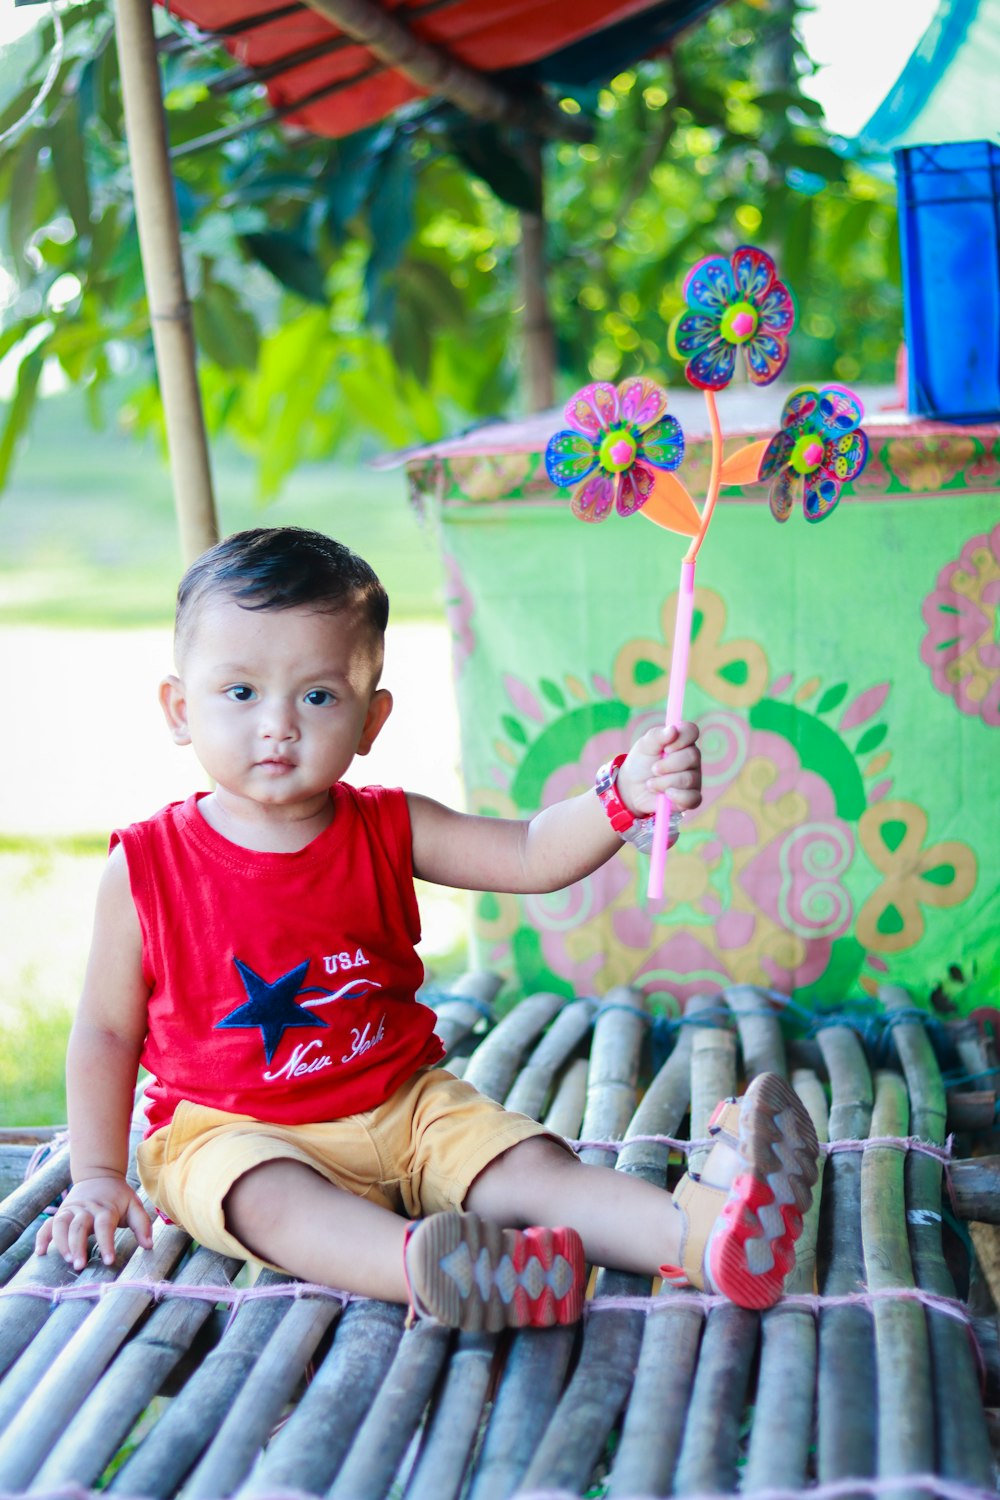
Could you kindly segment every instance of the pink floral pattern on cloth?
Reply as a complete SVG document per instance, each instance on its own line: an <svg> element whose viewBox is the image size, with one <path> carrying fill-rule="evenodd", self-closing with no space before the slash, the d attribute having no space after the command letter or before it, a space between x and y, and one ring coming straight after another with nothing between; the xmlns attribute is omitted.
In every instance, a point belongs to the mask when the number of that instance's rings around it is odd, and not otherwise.
<svg viewBox="0 0 1000 1500"><path fill-rule="evenodd" d="M922 614L928 629L921 646L921 659L930 669L935 688L952 699L962 714L979 717L990 727L1000 727L1000 539L1000 523L989 533L969 538L957 559L950 562L939 572L936 589L923 601Z"/></svg>
<svg viewBox="0 0 1000 1500"><path fill-rule="evenodd" d="M704 803L670 858L665 907L646 908L639 895L644 872L630 849L591 879L553 897L533 897L524 902L527 920L539 933L546 961L556 973L575 973L579 989L602 993L623 982L666 988L682 1002L695 994L734 983L752 983L789 992L815 983L829 966L832 943L852 928L854 904L842 880L855 855L855 830L837 814L832 789L822 777L803 767L793 746L783 736L750 727L738 715L722 711L702 716ZM628 731L606 730L590 738L575 764L558 767L547 779L542 800L545 805L590 785L600 763L624 748L645 723L641 720Z"/></svg>

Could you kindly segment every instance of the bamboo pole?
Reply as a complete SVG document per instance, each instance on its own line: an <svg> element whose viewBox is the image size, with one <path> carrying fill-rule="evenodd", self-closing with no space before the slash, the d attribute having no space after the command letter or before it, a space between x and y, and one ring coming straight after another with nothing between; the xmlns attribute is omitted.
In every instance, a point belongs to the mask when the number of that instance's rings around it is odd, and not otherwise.
<svg viewBox="0 0 1000 1500"><path fill-rule="evenodd" d="M338 1325L333 1343L302 1398L238 1493L241 1500L284 1493L323 1494L333 1481L392 1363L402 1338L406 1308L385 1302L361 1300L348 1304Z"/></svg>
<svg viewBox="0 0 1000 1500"><path fill-rule="evenodd" d="M780 1024L779 1013L765 991L750 985L732 986L724 992L723 998L735 1015L747 1082L762 1072L775 1072L787 1078L787 1065L784 1041Z"/></svg>
<svg viewBox="0 0 1000 1500"><path fill-rule="evenodd" d="M523 402L527 413L547 411L555 402L556 348L555 335L547 293L544 202L544 160L540 141L532 140L527 147L529 165L538 189L538 211L522 210L520 214L521 241L519 259L522 300Z"/></svg>
<svg viewBox="0 0 1000 1500"><path fill-rule="evenodd" d="M213 1303L199 1299L170 1299L156 1308L140 1331L119 1354L59 1438L35 1478L35 1487L57 1489L63 1485L92 1486L98 1479L146 1407L159 1392L170 1372L190 1347L199 1330L211 1315ZM194 1286L229 1284L242 1263L200 1247L184 1268L184 1282Z"/></svg>
<svg viewBox="0 0 1000 1500"><path fill-rule="evenodd" d="M384 1500L415 1434L447 1357L451 1330L430 1320L420 1320L404 1333L394 1360L329 1492L326 1500Z"/></svg>
<svg viewBox="0 0 1000 1500"><path fill-rule="evenodd" d="M934 1471L934 1410L927 1331L923 1308L911 1300L889 1297L874 1302L878 1399L878 1475L885 1480ZM861 1175L862 1199L862 1236L869 1289L876 1292L913 1288L914 1280L907 1235L903 1153L893 1147L870 1144L863 1153ZM872 1129L874 1138L907 1136L910 1122L905 1082L898 1074L882 1070L876 1076Z"/></svg>
<svg viewBox="0 0 1000 1500"><path fill-rule="evenodd" d="M449 1054L472 1033L485 1018L490 1026L494 1025L493 1003L502 986L500 977L488 971L467 971L450 985L447 994L434 1001L418 995L425 1003L431 1004L437 1015L435 1030ZM452 1061L446 1057L446 1065L452 1069Z"/></svg>
<svg viewBox="0 0 1000 1500"><path fill-rule="evenodd" d="M498 1340L496 1335L477 1333L459 1334L449 1362L444 1385L424 1432L418 1457L406 1487L406 1500L457 1500L473 1452L490 1383Z"/></svg>
<svg viewBox="0 0 1000 1500"><path fill-rule="evenodd" d="M499 1389L470 1484L468 1500L507 1500L518 1488L557 1406L576 1341L576 1329L560 1327L541 1330L524 1330L515 1335L503 1367Z"/></svg>
<svg viewBox="0 0 1000 1500"><path fill-rule="evenodd" d="M322 15L385 64L404 74L426 93L441 96L472 117L521 127L541 136L559 139L591 140L593 129L589 122L563 113L540 92L530 94L510 92L491 76L476 71L443 48L418 38L394 13L371 0L305 0L311 9Z"/></svg>
<svg viewBox="0 0 1000 1500"><path fill-rule="evenodd" d="M320 1341L342 1312L341 1304L329 1297L304 1295L295 1299L259 1356L242 1389L185 1486L185 1500L208 1500L231 1494L242 1483L303 1378Z"/></svg>
<svg viewBox="0 0 1000 1500"><path fill-rule="evenodd" d="M475 1050L464 1073L465 1079L490 1098L501 1101L507 1096L517 1075L525 1053L555 1017L564 1003L564 996L542 992L524 998L493 1028Z"/></svg>
<svg viewBox="0 0 1000 1500"><path fill-rule="evenodd" d="M966 1330L942 1312L930 1309L927 1318L934 1400L937 1472L946 1477L985 1486L992 1481L992 1453L979 1395L978 1373ZM924 1023L913 1014L909 995L896 987L884 986L879 996L891 1016L900 1016L893 1028L893 1038L904 1072L911 1105L911 1128L914 1134L936 1146L945 1144L947 1101L940 1072ZM905 1163L908 1236L916 1283L923 1289L948 1299L956 1296L955 1284L944 1257L941 1237L942 1163L926 1153L910 1152Z"/></svg>
<svg viewBox="0 0 1000 1500"><path fill-rule="evenodd" d="M596 1005L592 999L581 999L563 1005L554 1020L520 1070L504 1102L507 1109L526 1114L541 1121L557 1073L567 1062L590 1031L593 1021Z"/></svg>
<svg viewBox="0 0 1000 1500"><path fill-rule="evenodd" d="M218 1343L191 1376L178 1396L173 1399L152 1430L115 1475L108 1489L118 1496L154 1497L161 1500L174 1495L209 1444L239 1395L269 1338L291 1308L290 1298L256 1298L242 1304ZM291 1278L265 1268L254 1285L260 1289L288 1283Z"/></svg>
<svg viewBox="0 0 1000 1500"><path fill-rule="evenodd" d="M160 389L163 404L182 554L186 565L219 539L212 483L209 454L197 374L195 342L180 245L179 222L170 165L150 0L116 0L116 33L126 131L132 170L136 220Z"/></svg>

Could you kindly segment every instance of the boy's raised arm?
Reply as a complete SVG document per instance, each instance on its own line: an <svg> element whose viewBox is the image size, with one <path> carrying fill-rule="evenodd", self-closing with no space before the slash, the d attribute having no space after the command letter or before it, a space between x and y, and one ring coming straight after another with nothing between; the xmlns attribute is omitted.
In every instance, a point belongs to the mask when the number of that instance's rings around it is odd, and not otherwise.
<svg viewBox="0 0 1000 1500"><path fill-rule="evenodd" d="M80 1003L71 1033L67 1057L67 1096L73 1185L64 1203L38 1233L35 1250L44 1255L51 1243L78 1270L87 1263L89 1234L94 1234L105 1263L114 1261L114 1231L126 1222L146 1249L152 1244L150 1220L139 1199L126 1182L130 1121L139 1060L146 1032L148 988L143 977L141 931L131 895L124 851L119 846L112 852L99 887L92 944Z"/></svg>
<svg viewBox="0 0 1000 1500"><path fill-rule="evenodd" d="M621 839L613 829L593 789L546 808L526 821L466 816L421 796L409 796L415 873L421 879L461 888L518 893L537 893L560 889L592 872L621 848ZM618 774L618 791L629 811L639 818L654 812L658 793L667 791L679 811L691 811L701 803L701 776L696 725L686 722L677 729L651 728L634 744Z"/></svg>

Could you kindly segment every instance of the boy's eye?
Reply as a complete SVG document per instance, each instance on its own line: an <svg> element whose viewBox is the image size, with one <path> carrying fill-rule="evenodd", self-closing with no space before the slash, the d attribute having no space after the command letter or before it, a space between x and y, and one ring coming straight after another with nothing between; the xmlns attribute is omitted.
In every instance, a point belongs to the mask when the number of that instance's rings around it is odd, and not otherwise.
<svg viewBox="0 0 1000 1500"><path fill-rule="evenodd" d="M243 684L238 684L231 687L226 690L226 696L234 701L243 703L251 701L255 695L253 689L247 685Z"/></svg>
<svg viewBox="0 0 1000 1500"><path fill-rule="evenodd" d="M305 696L305 702L312 706L320 707L328 704L334 701L332 693L327 690L316 689L308 692Z"/></svg>

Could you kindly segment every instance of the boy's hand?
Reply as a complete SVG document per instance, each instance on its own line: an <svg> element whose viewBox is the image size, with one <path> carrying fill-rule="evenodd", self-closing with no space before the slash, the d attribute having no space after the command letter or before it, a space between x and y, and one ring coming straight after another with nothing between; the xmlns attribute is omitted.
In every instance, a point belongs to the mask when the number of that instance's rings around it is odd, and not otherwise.
<svg viewBox="0 0 1000 1500"><path fill-rule="evenodd" d="M665 792L678 812L691 812L701 804L701 757L697 745L699 731L696 724L686 721L676 728L657 727L644 733L632 747L620 769L617 780L618 793L627 809L637 818L655 813L657 796Z"/></svg>
<svg viewBox="0 0 1000 1500"><path fill-rule="evenodd" d="M129 1225L143 1249L152 1247L152 1228L150 1219L140 1200L122 1176L110 1174L83 1179L75 1184L52 1218L38 1231L35 1244L36 1254L46 1255L50 1244L78 1271L84 1268L89 1258L89 1235L93 1234L105 1265L113 1265L115 1257L114 1234L119 1225Z"/></svg>

